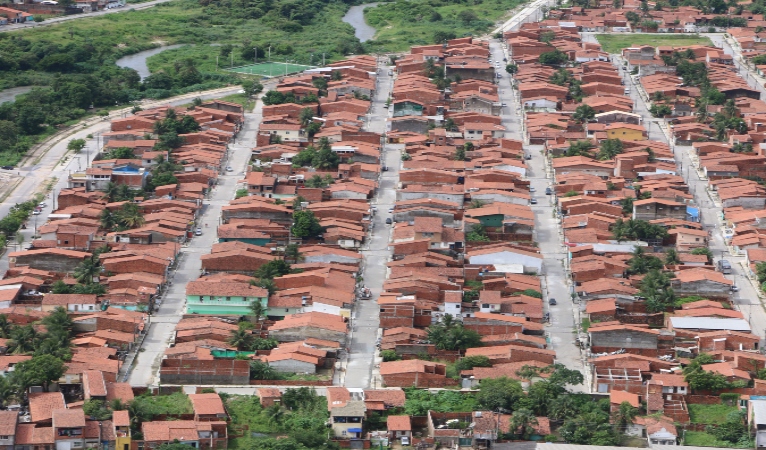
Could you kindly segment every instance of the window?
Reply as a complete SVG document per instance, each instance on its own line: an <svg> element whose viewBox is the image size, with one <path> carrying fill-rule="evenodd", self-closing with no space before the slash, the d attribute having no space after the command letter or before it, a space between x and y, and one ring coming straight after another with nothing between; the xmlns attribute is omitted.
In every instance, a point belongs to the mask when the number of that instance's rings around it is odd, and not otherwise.
<svg viewBox="0 0 766 450"><path fill-rule="evenodd" d="M342 435L345 436L347 435L347 433L344 429L344 431L342 431Z"/></svg>
<svg viewBox="0 0 766 450"><path fill-rule="evenodd" d="M68 244L69 242L70 241L66 240L65 239L64 244Z"/></svg>

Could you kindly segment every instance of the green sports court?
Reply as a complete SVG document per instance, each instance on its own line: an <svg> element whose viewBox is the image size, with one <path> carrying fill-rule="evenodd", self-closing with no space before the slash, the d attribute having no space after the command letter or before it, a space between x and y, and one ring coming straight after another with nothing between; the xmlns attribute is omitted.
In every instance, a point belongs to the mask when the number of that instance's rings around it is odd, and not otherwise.
<svg viewBox="0 0 766 450"><path fill-rule="evenodd" d="M263 63L254 64L227 69L226 70L228 71L245 74L259 75L261 76L270 77L283 76L303 71L315 67L307 65L291 63L269 62L265 62Z"/></svg>

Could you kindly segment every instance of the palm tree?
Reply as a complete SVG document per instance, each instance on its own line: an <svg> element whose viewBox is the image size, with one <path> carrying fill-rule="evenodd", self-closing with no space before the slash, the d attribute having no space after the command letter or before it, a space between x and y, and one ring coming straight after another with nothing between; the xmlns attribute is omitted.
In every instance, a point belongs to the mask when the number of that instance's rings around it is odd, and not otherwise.
<svg viewBox="0 0 766 450"><path fill-rule="evenodd" d="M261 318L266 315L267 309L260 301L256 300L250 303L249 308L254 316L255 316L256 322L259 322Z"/></svg>
<svg viewBox="0 0 766 450"><path fill-rule="evenodd" d="M522 439L527 440L535 431L534 426L538 424L538 421L534 414L529 409L520 409L513 412L510 423L509 432L516 436L520 437Z"/></svg>
<svg viewBox="0 0 766 450"><path fill-rule="evenodd" d="M112 230L115 225L115 218L109 209L104 209L100 215L99 219L101 227L106 230Z"/></svg>
<svg viewBox="0 0 766 450"><path fill-rule="evenodd" d="M250 284L267 290L269 296L273 295L277 290L276 285L272 279L263 278L258 280L252 280Z"/></svg>
<svg viewBox="0 0 766 450"><path fill-rule="evenodd" d="M10 322L8 322L7 317L5 314L0 314L0 338L8 338L10 332L12 328L12 326Z"/></svg>
<svg viewBox="0 0 766 450"><path fill-rule="evenodd" d="M302 127L306 127L313 121L314 113L311 108L306 107L306 108L301 109L300 113L299 114L299 120L301 124Z"/></svg>
<svg viewBox="0 0 766 450"><path fill-rule="evenodd" d="M16 327L10 332L8 344L8 348L11 354L18 355L32 353L35 349L38 338L37 333L31 325L27 325L25 326L20 326Z"/></svg>
<svg viewBox="0 0 766 450"><path fill-rule="evenodd" d="M301 252L299 250L299 245L294 243L289 244L285 247L284 256L284 260L289 260L294 263L296 263L304 259Z"/></svg>
<svg viewBox="0 0 766 450"><path fill-rule="evenodd" d="M249 350L251 345L253 344L254 337L250 331L245 329L238 329L236 330L232 330L231 335L228 341L229 344L236 347L240 350Z"/></svg>
<svg viewBox="0 0 766 450"><path fill-rule="evenodd" d="M104 190L104 198L111 202L113 202L117 195L117 193L118 185L112 182L108 182Z"/></svg>
<svg viewBox="0 0 766 450"><path fill-rule="evenodd" d="M284 416L284 412L280 405L276 404L269 407L266 411L268 419L269 424L273 426L277 426L281 424L283 416Z"/></svg>
<svg viewBox="0 0 766 450"><path fill-rule="evenodd" d="M137 205L133 203L125 203L120 209L117 214L120 225L129 228L134 228L143 225L145 221Z"/></svg>
<svg viewBox="0 0 766 450"><path fill-rule="evenodd" d="M78 282L84 284L93 284L93 279L99 275L101 271L101 268L96 261L92 258L87 258L80 264L74 269L73 275Z"/></svg>
<svg viewBox="0 0 766 450"><path fill-rule="evenodd" d="M681 260L680 262L679 256L676 250L674 249L668 249L665 253L665 264L668 265L673 265L680 264Z"/></svg>

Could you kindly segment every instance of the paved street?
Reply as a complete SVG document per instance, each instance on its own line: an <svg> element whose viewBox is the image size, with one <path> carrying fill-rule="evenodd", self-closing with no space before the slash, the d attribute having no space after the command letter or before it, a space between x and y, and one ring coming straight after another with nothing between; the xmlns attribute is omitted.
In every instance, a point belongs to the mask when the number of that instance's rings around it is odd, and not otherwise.
<svg viewBox="0 0 766 450"><path fill-rule="evenodd" d="M43 22L37 22L17 24L11 24L0 27L0 32L9 32L33 28L42 27L54 24L75 20L100 16L133 10L139 10L153 7L159 4L167 2L172 0L155 0L137 4L129 4L123 7L104 10L96 12L51 18L47 19Z"/></svg>
<svg viewBox="0 0 766 450"><path fill-rule="evenodd" d="M31 157L26 165L12 171L21 174L16 180L17 186L0 205L0 217L6 216L13 205L31 199L35 193L43 191L49 182L55 185L50 198L54 198L60 190L66 188L69 173L86 167L88 161L92 161L96 154L98 144L104 142L100 140L99 134L110 131L109 121L91 120L82 129L51 145L49 150L40 156L38 163ZM146 102L141 107L147 108L169 104L175 106L190 103L193 98L198 97L204 100L225 96L240 91L240 86L216 90L208 94L191 93L171 100ZM35 226L43 225L56 205L50 199L46 199L47 205L39 216L30 216L26 230L21 230L25 241L21 248L26 248L31 240ZM88 146L79 154L68 154L67 145L71 139L86 139ZM8 253L17 249L17 245L9 245L9 249L0 258L0 273L4 274L8 267ZM114 114L112 118L120 117L120 114ZM93 136L92 140L86 138L89 134Z"/></svg>
<svg viewBox="0 0 766 450"><path fill-rule="evenodd" d="M541 145L525 145L525 153L531 155L532 159L527 161L527 177L535 191L529 194L538 200L537 205L530 205L535 214L535 239L544 258L542 280L544 308L550 315L551 322L546 328L546 336L549 341L549 348L557 352L557 361L568 368L586 373L584 369L584 356L574 342L576 335L576 325L579 320L579 305L572 302L566 267L564 265L567 254L562 242L559 221L555 214L555 197L545 195L545 189L553 185L546 169L547 162ZM502 108L502 125L506 127L506 138L523 140L520 107L515 90L511 88L509 75L503 70L499 85L500 101L507 106ZM505 55L501 44L494 39L490 45L492 61L501 61ZM548 305L548 298L556 298L557 306ZM586 390L587 383L573 388L576 390ZM500 66L504 68L506 63L502 62Z"/></svg>
<svg viewBox="0 0 766 450"><path fill-rule="evenodd" d="M766 316L757 287L748 277L749 270L745 266L745 256L731 255L723 238L721 218L723 217L721 205L709 196L707 179L703 178L698 170L699 162L691 146L672 145L677 167L683 176L696 203L700 206L701 222L705 230L712 234L708 247L713 253L715 262L724 259L731 261L733 273L725 276L734 281L740 290L732 298L751 325L753 333L763 336L766 329ZM641 115L648 132L650 139L669 143L669 130L663 120L653 119L648 112L648 104L645 99L647 94L637 81L622 71L626 86L630 86L634 105L634 112ZM615 65L622 65L622 60L615 56ZM727 45L724 49L727 54L731 54L732 49Z"/></svg>
<svg viewBox="0 0 766 450"><path fill-rule="evenodd" d="M250 159L252 149L255 145L256 136L262 117L262 102L258 102L254 112L245 114L245 125L236 138L236 144L229 144L229 160L221 166L229 165L235 170L218 176L218 184L213 190L209 199L204 202L203 211L197 222L202 229L202 236L195 236L182 248L178 263L171 278L172 283L165 293L159 310L151 318L151 325L142 346L144 350L138 355L135 366L129 375L128 381L134 386L156 385L156 373L165 350L172 339L176 324L180 321L184 310L186 284L197 279L201 273L201 255L210 253L210 249L217 240L216 228L219 222L221 207L228 204L233 198L240 180L244 179L244 171Z"/></svg>
<svg viewBox="0 0 766 450"><path fill-rule="evenodd" d="M362 252L364 263L362 274L363 282L371 291L371 298L357 301L353 314L351 340L348 346L350 351L345 369L343 385L350 388L382 387L377 368L380 361L376 356L376 343L379 325L379 308L377 302L387 276L386 263L390 260L391 252L388 248L391 226L384 223L385 219L393 217L388 211L396 201L396 187L398 183L401 160L400 145L385 145L381 158L382 164L390 170L381 173L378 189L372 203L378 209L372 220L372 230L368 237L366 247ZM384 107L393 85L393 77L388 76L388 68L380 62L380 67L376 91L366 130L379 133L384 133L389 110Z"/></svg>

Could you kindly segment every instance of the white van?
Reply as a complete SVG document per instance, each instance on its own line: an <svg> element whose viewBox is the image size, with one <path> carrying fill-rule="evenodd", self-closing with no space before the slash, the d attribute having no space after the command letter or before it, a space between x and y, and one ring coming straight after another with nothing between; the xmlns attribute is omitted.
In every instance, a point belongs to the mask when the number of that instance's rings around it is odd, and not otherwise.
<svg viewBox="0 0 766 450"><path fill-rule="evenodd" d="M624 94L628 95L629 93L630 95L630 88L625 88L624 90Z"/></svg>

